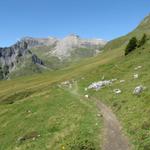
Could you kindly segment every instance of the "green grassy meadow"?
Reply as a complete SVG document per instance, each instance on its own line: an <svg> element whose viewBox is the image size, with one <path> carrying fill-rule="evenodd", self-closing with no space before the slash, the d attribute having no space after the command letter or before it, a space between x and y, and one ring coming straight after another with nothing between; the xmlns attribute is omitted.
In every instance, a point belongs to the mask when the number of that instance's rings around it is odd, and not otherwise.
<svg viewBox="0 0 150 150"><path fill-rule="evenodd" d="M79 150L83 149L90 150L99 150L102 145L103 129L103 122L102 118L97 116L98 111L92 97L95 97L110 106L122 124L124 134L128 136L130 143L135 150L150 150L150 80L150 40L147 41L145 45L131 52L128 56L124 56L125 45L124 44L120 46L120 40L124 42L124 38L108 43L103 52L97 56L73 63L69 66L60 70L52 71L45 71L44 73L22 77L17 77L11 80L4 81L0 81L0 150L59 150L63 149L70 150ZM90 85L93 82L102 80L103 76L106 80L117 79L111 86L108 86L98 91L91 90L85 91L84 89ZM58 86L62 82L70 80L76 80L75 84L71 89L67 88L61 88ZM147 87L140 96L133 95L134 88L140 85ZM121 89L121 93L117 95L112 91L117 88ZM138 79L132 79L135 73L140 75ZM89 100L83 97L86 93L90 96ZM133 69L138 66L142 66L142 68L137 70ZM125 80L125 83L120 83L120 80ZM139 33L139 31L131 34Z"/></svg>

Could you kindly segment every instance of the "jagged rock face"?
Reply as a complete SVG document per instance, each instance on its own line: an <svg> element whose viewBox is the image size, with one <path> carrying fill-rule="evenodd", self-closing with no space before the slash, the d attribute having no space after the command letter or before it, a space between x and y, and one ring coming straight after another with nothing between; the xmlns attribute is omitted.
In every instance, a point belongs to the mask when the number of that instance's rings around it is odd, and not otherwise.
<svg viewBox="0 0 150 150"><path fill-rule="evenodd" d="M63 59L67 58L71 56L71 52L76 49L81 48L92 48L96 51L103 47L107 42L101 39L82 39L77 35L72 34L62 39L57 39L52 37L46 38L36 38L28 37L22 38L20 42L23 43L27 43L27 48L30 49L34 47L50 46L54 48L53 49L49 51L49 55L52 55L61 59Z"/></svg>
<svg viewBox="0 0 150 150"><path fill-rule="evenodd" d="M15 44L9 47L1 48L0 49L0 66L3 70L7 70L7 74L11 73L12 72L17 69L16 68L17 64L21 64L23 63L22 60L27 61L33 61L29 63L31 63L38 66L39 67L46 68L45 61L48 62L48 59L52 57L54 57L58 58L59 61L66 59L68 59L72 54L72 52L76 50L81 48L85 48L93 50L94 48L95 53L91 52L90 55L91 57L91 53L93 55L99 51L101 47L103 47L106 43L106 41L98 39L91 39L93 40L87 39L81 39L79 36L75 35L70 35L62 39L57 39L52 37L46 38L39 38L25 37L23 38ZM42 57L42 61L40 58L39 53L35 54L33 51L32 53L32 48L39 48L42 53L47 53L43 56L48 56L47 59L47 61L45 57ZM43 51L42 50L44 46L46 46L48 50L48 53L45 52ZM19 58L24 58L22 59ZM27 58L32 58L30 59ZM56 63L58 62L53 62Z"/></svg>
<svg viewBox="0 0 150 150"><path fill-rule="evenodd" d="M19 58L24 57L32 57L32 62L35 64L44 65L43 61L39 59L36 55L32 54L32 52L27 48L32 47L33 43L35 45L37 44L30 42L22 40L18 42L10 47L0 48L0 63L2 68L7 68L7 72L9 73L13 71L16 67L16 66L19 62Z"/></svg>
<svg viewBox="0 0 150 150"><path fill-rule="evenodd" d="M34 53L32 56L32 62L35 64L39 64L44 66L44 64L42 60L38 58Z"/></svg>
<svg viewBox="0 0 150 150"><path fill-rule="evenodd" d="M29 49L33 47L44 46L49 46L56 45L58 41L58 39L52 37L46 38L35 38L29 37L25 37L21 39L21 42L26 42L28 46L28 50Z"/></svg>

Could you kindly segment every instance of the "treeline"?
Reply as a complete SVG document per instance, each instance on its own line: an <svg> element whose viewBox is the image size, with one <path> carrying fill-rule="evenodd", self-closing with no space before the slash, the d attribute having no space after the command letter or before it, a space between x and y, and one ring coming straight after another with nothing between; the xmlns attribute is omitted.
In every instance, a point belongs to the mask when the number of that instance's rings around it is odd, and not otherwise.
<svg viewBox="0 0 150 150"><path fill-rule="evenodd" d="M125 51L125 55L127 55L131 52L137 48L141 47L146 43L147 39L147 35L145 33L139 41L138 41L136 37L132 37L129 41L129 42L126 47Z"/></svg>

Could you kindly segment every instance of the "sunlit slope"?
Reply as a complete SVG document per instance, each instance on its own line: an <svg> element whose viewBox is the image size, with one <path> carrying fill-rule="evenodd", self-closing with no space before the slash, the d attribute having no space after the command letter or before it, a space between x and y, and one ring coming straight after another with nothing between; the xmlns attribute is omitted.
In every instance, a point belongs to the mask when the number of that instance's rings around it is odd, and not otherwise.
<svg viewBox="0 0 150 150"><path fill-rule="evenodd" d="M146 44L141 48L135 50L127 56L123 56L111 62L98 67L96 69L90 70L87 74L87 72L83 75L85 79L80 82L79 85L81 92L85 94L89 94L89 96L96 97L109 105L117 115L121 122L124 128L125 134L127 134L130 139L130 141L135 147L132 149L149 150L150 146L150 118L149 114L150 110L150 91L149 93L150 85L150 40L148 40ZM87 87L93 82L102 80L103 77L105 80L118 79L112 85L104 88L98 91L89 90L86 92L83 90ZM133 94L134 88L141 85L147 88L140 94L138 96ZM120 94L117 94L113 91L116 89L122 90ZM139 77L136 79L134 79L134 74L138 74ZM137 66L141 66L142 68L136 70ZM124 79L123 83L119 82Z"/></svg>
<svg viewBox="0 0 150 150"><path fill-rule="evenodd" d="M150 144L150 91L150 51L149 28L149 16L140 26L131 33L126 36L122 37L107 44L103 52L98 56L75 63L64 69L52 72L48 71L42 74L29 76L21 78L17 78L9 81L0 81L0 149L8 150L19 149L23 150L54 149L69 149L80 150L84 146L88 149L98 149L102 144L102 129L103 125L102 118L98 114L95 104L92 100L92 97L96 97L111 107L118 117L123 127L123 131L129 138L130 142L133 146L133 149L149 150ZM145 45L136 49L128 55L124 56L125 47L131 37L136 35L139 40L142 36L146 32L148 38ZM85 89L93 82L102 80L103 79L107 80L114 79L118 79L111 86L105 87L98 91L91 90L85 91ZM61 82L74 79L78 85L72 89L73 91L58 86ZM147 87L139 96L133 95L133 90L140 85ZM117 95L113 90L116 89L120 89L121 93ZM138 74L140 76L136 79L132 78L134 74ZM89 100L83 97L85 94L89 95ZM141 66L140 69L135 70L136 66ZM126 81L120 84L120 80L124 80ZM21 142L19 138L23 138Z"/></svg>
<svg viewBox="0 0 150 150"><path fill-rule="evenodd" d="M102 139L101 129L102 127L102 119L97 115L98 113L95 105L92 101L88 101L83 97L78 96L73 94L74 92L59 88L58 85L62 82L68 80L74 79L78 83L82 78L84 73L88 72L113 60L119 57L121 57L122 53L115 54L117 50L110 53L106 52L94 58L88 59L79 63L75 63L71 66L65 69L53 72L47 72L43 74L30 76L21 78L17 78L13 80L0 82L0 140L0 149L12 150L17 148L20 149L29 149L33 150L44 149L61 149L63 146L67 149L74 149L84 147L90 148L99 149ZM20 138L23 138L24 140L20 142Z"/></svg>

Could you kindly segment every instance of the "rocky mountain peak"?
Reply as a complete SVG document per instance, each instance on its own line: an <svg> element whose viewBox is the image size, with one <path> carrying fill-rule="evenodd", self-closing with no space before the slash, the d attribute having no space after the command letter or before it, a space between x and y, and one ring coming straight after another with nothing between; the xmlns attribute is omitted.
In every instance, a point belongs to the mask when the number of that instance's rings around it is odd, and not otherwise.
<svg viewBox="0 0 150 150"><path fill-rule="evenodd" d="M102 47L106 44L106 41L98 39L83 39L79 37L80 36L74 34L70 34L62 39L58 39L53 37L42 38L24 37L22 38L13 45L9 47L4 48L0 48L0 66L4 67L7 66L8 74L17 69L18 63L20 67L21 66L25 67L25 63L30 61L31 66L32 65L37 65L34 67L40 67L45 68L47 67L45 63L51 61L50 58L55 58L55 60L59 61L63 60L67 60L72 57L72 58L78 57L78 59L81 57L91 57L98 53ZM54 62L50 62L51 65ZM73 54L75 54L75 57L74 56ZM82 50L81 51L81 52L78 51Z"/></svg>
<svg viewBox="0 0 150 150"><path fill-rule="evenodd" d="M96 50L104 46L107 42L103 40L99 39L83 39L79 37L80 36L73 34L71 34L65 37L57 43L56 47L55 47L53 52L52 53L56 56L60 58L60 59L69 57L71 54L73 50L81 48L95 48L95 50Z"/></svg>

